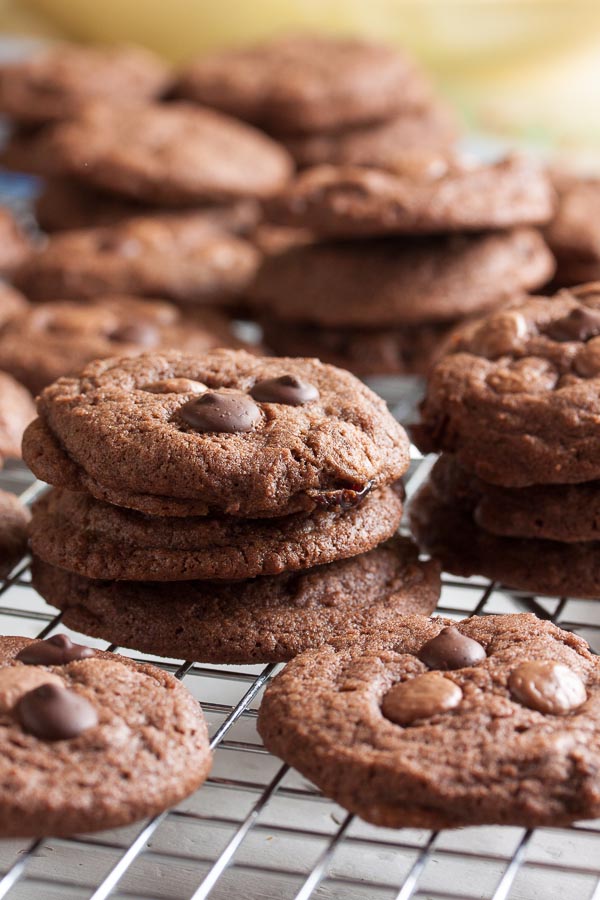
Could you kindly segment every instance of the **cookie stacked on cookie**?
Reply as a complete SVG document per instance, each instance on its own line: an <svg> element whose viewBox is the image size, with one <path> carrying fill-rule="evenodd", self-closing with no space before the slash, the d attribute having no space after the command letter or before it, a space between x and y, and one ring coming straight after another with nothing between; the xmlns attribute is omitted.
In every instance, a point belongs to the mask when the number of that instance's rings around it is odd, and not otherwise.
<svg viewBox="0 0 600 900"><path fill-rule="evenodd" d="M438 556L449 571L462 575L483 574L516 589L548 594L600 598L598 505L600 501L600 283L564 290L552 298L534 297L474 324L455 337L450 352L434 367L422 407L422 421L415 429L415 439L423 451L445 451L410 508L413 527L422 547Z"/></svg>
<svg viewBox="0 0 600 900"><path fill-rule="evenodd" d="M497 308L516 296L543 285L553 273L554 261L535 225L548 221L553 211L553 191L546 175L528 160L512 157L494 164L470 165L454 154L421 154L404 159L404 168L391 171L355 166L319 166L303 171L266 209L271 219L281 225L307 228L319 239L266 257L250 290L254 312L264 326L266 344L279 353L314 354L360 374L425 374L453 327L470 316Z"/></svg>
<svg viewBox="0 0 600 900"><path fill-rule="evenodd" d="M394 536L402 514L402 493L397 483L408 466L408 439L381 401L351 375L313 360L261 359L241 351L220 350L194 357L169 352L91 363L78 378L62 378L40 394L37 419L24 437L24 455L34 474L55 486L34 508L31 530L35 582L44 597L65 611L65 622L88 633L147 652L214 662L280 661L341 633L359 631L366 620L383 620L404 610L430 612L440 591L437 565L420 563L413 543Z"/></svg>

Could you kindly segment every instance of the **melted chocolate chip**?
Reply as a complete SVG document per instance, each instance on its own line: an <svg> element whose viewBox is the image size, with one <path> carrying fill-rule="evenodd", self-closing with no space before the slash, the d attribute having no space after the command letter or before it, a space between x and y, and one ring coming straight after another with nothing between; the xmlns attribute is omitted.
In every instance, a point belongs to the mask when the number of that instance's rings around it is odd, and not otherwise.
<svg viewBox="0 0 600 900"><path fill-rule="evenodd" d="M545 328L545 334L553 340L561 342L572 341L585 341L600 334L600 311L577 306L566 316L551 323Z"/></svg>
<svg viewBox="0 0 600 900"><path fill-rule="evenodd" d="M486 658L486 652L480 643L462 634L456 627L450 626L442 629L437 636L424 644L418 655L419 659L432 669L448 670L474 666Z"/></svg>
<svg viewBox="0 0 600 900"><path fill-rule="evenodd" d="M299 406L319 398L319 393L316 387L291 375L283 375L278 377L257 382L251 390L250 393L253 398L260 402L276 403L294 406Z"/></svg>
<svg viewBox="0 0 600 900"><path fill-rule="evenodd" d="M384 695L382 703L382 712L384 716L396 724L407 725L418 719L428 718L434 715L445 712L457 706L462 698L462 691L458 685L436 672L429 672L404 682L396 684Z"/></svg>
<svg viewBox="0 0 600 900"><path fill-rule="evenodd" d="M249 396L241 393L225 393L207 392L189 401L180 408L179 414L183 421L199 432L229 433L249 432L261 420L261 413L259 408Z"/></svg>
<svg viewBox="0 0 600 900"><path fill-rule="evenodd" d="M64 687L53 684L45 684L23 695L16 706L17 716L24 730L42 740L53 741L68 739L75 737L98 724L98 716L95 708L82 696Z"/></svg>
<svg viewBox="0 0 600 900"><path fill-rule="evenodd" d="M158 341L158 332L155 326L150 323L137 322L119 327L113 331L108 335L110 339L118 342L131 343L143 346L155 346Z"/></svg>
<svg viewBox="0 0 600 900"><path fill-rule="evenodd" d="M520 664L511 672L508 684L512 696L525 706L547 714L564 715L582 705L587 698L585 686L577 674L565 665L552 661L534 660Z"/></svg>
<svg viewBox="0 0 600 900"><path fill-rule="evenodd" d="M25 647L17 654L16 659L28 665L64 665L73 661L89 658L96 655L92 648L82 645L72 643L68 636L64 634L57 634L47 639L35 641Z"/></svg>

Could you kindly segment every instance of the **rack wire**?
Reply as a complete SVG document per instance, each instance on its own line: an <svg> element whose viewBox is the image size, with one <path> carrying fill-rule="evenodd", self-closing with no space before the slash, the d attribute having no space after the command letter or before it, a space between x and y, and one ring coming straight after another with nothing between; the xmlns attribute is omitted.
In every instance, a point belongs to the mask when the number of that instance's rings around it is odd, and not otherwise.
<svg viewBox="0 0 600 900"><path fill-rule="evenodd" d="M199 700L208 720L215 761L210 777L198 792L175 808L151 820L124 829L70 838L4 842L0 847L0 896L18 900L103 900L108 897L120 900L238 900L306 900L312 898L350 900L510 900L600 900L600 820L568 828L527 830L519 828L479 827L437 833L412 829L388 830L367 825L325 798L307 781L265 751L254 727L262 690L280 667L201 666L193 661L163 660L118 649L134 658L150 660L176 674ZM584 636L596 650L600 649L600 611L594 602L542 597L507 590L486 580L446 577L438 612L453 619L476 614L532 611ZM47 635L59 627L61 618L31 588L27 558L0 585L0 631L6 634ZM44 486L15 464L0 479L2 486L19 494L29 504ZM426 476L432 460L415 459L406 487L409 497ZM106 650L105 643L85 640Z"/></svg>

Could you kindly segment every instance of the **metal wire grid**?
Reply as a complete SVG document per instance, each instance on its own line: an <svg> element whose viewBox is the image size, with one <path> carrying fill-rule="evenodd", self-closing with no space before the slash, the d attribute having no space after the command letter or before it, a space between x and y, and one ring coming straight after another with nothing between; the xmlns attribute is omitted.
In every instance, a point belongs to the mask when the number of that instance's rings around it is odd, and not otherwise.
<svg viewBox="0 0 600 900"><path fill-rule="evenodd" d="M261 692L278 667L211 667L189 662L152 660L177 674L199 699L210 727L216 763L205 786L180 806L140 825L101 834L30 842L8 841L0 848L0 898L66 900L73 898L155 900L258 898L310 898L447 900L520 898L524 900L600 900L600 822L559 829L478 828L441 832L378 829L361 822L321 796L311 785L264 750L254 728ZM598 649L600 642L600 614L593 603L510 593L484 580L446 578L438 612L451 617L528 610L584 635ZM0 632L46 636L61 622L29 584L28 560L24 560L0 587ZM24 467L14 466L2 475L2 484L30 503L43 486L31 480ZM406 486L409 496L428 473L429 461L417 462Z"/></svg>

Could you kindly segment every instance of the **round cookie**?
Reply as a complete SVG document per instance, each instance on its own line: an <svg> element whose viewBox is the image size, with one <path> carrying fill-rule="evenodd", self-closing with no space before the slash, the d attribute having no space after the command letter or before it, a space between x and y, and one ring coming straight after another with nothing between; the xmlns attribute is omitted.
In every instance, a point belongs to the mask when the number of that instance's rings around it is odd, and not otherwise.
<svg viewBox="0 0 600 900"><path fill-rule="evenodd" d="M85 101L102 98L113 103L143 102L163 94L170 81L170 74L164 63L149 51L140 47L84 47L74 44L61 43L42 48L30 56L16 61L3 63L0 67L0 112L14 120L28 124L67 118L77 113Z"/></svg>
<svg viewBox="0 0 600 900"><path fill-rule="evenodd" d="M21 446L23 434L30 422L35 419L35 406L30 393L9 374L0 371L0 465L6 457L21 459Z"/></svg>
<svg viewBox="0 0 600 900"><path fill-rule="evenodd" d="M16 275L16 283L32 300L87 299L109 294L125 294L154 297L166 297L180 303L230 303L243 292L255 274L260 258L257 249L246 240L208 227L202 214L183 213L174 215L138 217L110 227L78 230L52 236L40 250L29 258Z"/></svg>
<svg viewBox="0 0 600 900"><path fill-rule="evenodd" d="M356 637L367 627L384 628L403 613L429 614L435 606L440 592L439 567L434 561L419 562L415 545L407 538L396 537L365 554L297 573L286 573L240 582L141 583L87 579L34 558L32 573L34 585L48 603L63 610L63 622L74 629L144 652L217 664L249 664L286 661L302 651L338 639Z"/></svg>
<svg viewBox="0 0 600 900"><path fill-rule="evenodd" d="M203 56L189 63L182 71L175 89L179 96L219 109L234 116L257 124L274 133L313 133L384 120L399 112L421 107L430 97L430 88L424 77L404 54L393 48L353 38L338 38L301 34L284 36L252 47L230 49Z"/></svg>
<svg viewBox="0 0 600 900"><path fill-rule="evenodd" d="M40 642L18 637L0 637L0 804L2 837L64 836L122 826L163 811L192 793L206 778L211 762L206 725L197 701L171 674L148 664L138 664L120 656L72 644L64 634Z"/></svg>
<svg viewBox="0 0 600 900"><path fill-rule="evenodd" d="M599 815L598 768L600 761L600 663L580 638L530 614L475 617L458 623L419 616L402 617L386 629L372 629L353 643L309 651L295 658L268 686L259 711L258 728L266 748L299 770L329 797L371 823L387 827L436 829L488 824L529 827L562 825Z"/></svg>
<svg viewBox="0 0 600 900"><path fill-rule="evenodd" d="M27 310L29 305L24 295L22 294L11 285L0 281L0 327L15 317Z"/></svg>
<svg viewBox="0 0 600 900"><path fill-rule="evenodd" d="M322 506L353 505L369 490L397 481L408 467L408 442L405 432L388 411L384 402L350 374L313 360L258 358L242 351L219 350L195 357L177 353L147 353L131 359L113 359L89 364L79 378L64 378L46 389L38 399L39 422L29 429L24 441L24 457L36 475L57 486L88 491L98 498L153 514L188 515L216 512L245 517L281 516ZM174 514L169 499L187 502Z"/></svg>
<svg viewBox="0 0 600 900"><path fill-rule="evenodd" d="M523 488L504 488L486 483L460 466L450 454L442 454L428 476L438 497L448 503L464 501L471 509L475 523L486 531L499 536L523 538L535 538L570 543L596 541L600 539L600 482L596 481L577 484L534 485Z"/></svg>
<svg viewBox="0 0 600 900"><path fill-rule="evenodd" d="M4 490L0 490L0 577L6 578L15 565L20 561L27 551L27 527L30 520L30 511L24 507L16 496Z"/></svg>
<svg viewBox="0 0 600 900"><path fill-rule="evenodd" d="M174 581L198 579L244 579L304 569L365 552L393 535L399 526L402 515L401 491L386 487L367 495L359 505L349 509L339 507L291 516L258 520L206 517L150 517L95 500L88 494L55 489L35 503L30 530L32 550L46 562L91 578L139 581Z"/></svg>
<svg viewBox="0 0 600 900"><path fill-rule="evenodd" d="M391 172L363 167L323 165L304 170L275 197L266 203L267 218L279 224L307 228L318 234L331 237L378 236L388 234L421 235L509 228L519 225L543 224L551 218L554 205L554 195L547 175L531 161L521 157L512 156L493 164L470 165L453 155L421 152L405 159L402 170Z"/></svg>
<svg viewBox="0 0 600 900"><path fill-rule="evenodd" d="M552 177L558 196L557 209L554 217L545 229L545 236L557 260L556 284L573 285L589 281L600 280L600 178L580 177L563 173L554 173Z"/></svg>
<svg viewBox="0 0 600 900"><path fill-rule="evenodd" d="M509 588L530 593L562 597L600 599L600 568L599 557L600 545L597 541L569 543L542 539L498 536L487 531L475 523L473 506L466 505L464 497L445 502L437 493L432 483L426 483L416 495L410 504L410 521L412 530L422 550L433 555L441 561L444 570L463 577L482 575Z"/></svg>
<svg viewBox="0 0 600 900"><path fill-rule="evenodd" d="M80 178L84 183L148 203L168 207L206 203L228 203L245 197L266 198L281 190L293 171L293 162L283 147L250 126L210 110L183 103L155 104L133 107L94 103L87 106L78 117L57 126L52 133L50 151L64 174Z"/></svg>
<svg viewBox="0 0 600 900"><path fill-rule="evenodd" d="M106 296L85 302L57 301L35 305L0 328L0 369L10 373L35 395L62 375L75 375L89 362L118 354L124 356L137 354L153 348L181 350L198 354L217 347L239 345L232 334L229 321L216 310L202 309L186 312L166 302L125 296Z"/></svg>
<svg viewBox="0 0 600 900"><path fill-rule="evenodd" d="M92 228L115 225L125 220L143 216L160 214L158 210L135 201L87 188L77 182L66 179L54 178L47 181L36 199L34 208L37 221L40 227L47 232ZM230 204L201 207L194 210L194 218L199 224L203 219L208 229L217 229L236 234L243 234L255 228L260 218L259 204L252 200L241 200Z"/></svg>
<svg viewBox="0 0 600 900"><path fill-rule="evenodd" d="M457 129L455 119L451 111L438 101L416 111L402 114L378 123L371 123L326 133L285 135L280 139L300 167L308 167L322 164L364 166L393 171L398 168L402 169L403 160L407 152L437 150L451 145L457 137Z"/></svg>
<svg viewBox="0 0 600 900"><path fill-rule="evenodd" d="M594 284L560 292L553 298L530 298L460 329L449 345L449 353L434 366L421 410L421 423L413 429L415 440L423 451L444 450L455 454L460 464L488 482L509 487L524 487L535 484L584 482L600 478L600 436L597 425L600 412L600 285Z"/></svg>
<svg viewBox="0 0 600 900"><path fill-rule="evenodd" d="M249 291L250 300L258 310L266 310L280 320L343 328L412 325L452 320L488 309L546 283L554 271L554 261L539 233L530 228L520 228L502 233L477 236L457 235L415 239L306 244L265 258Z"/></svg>

